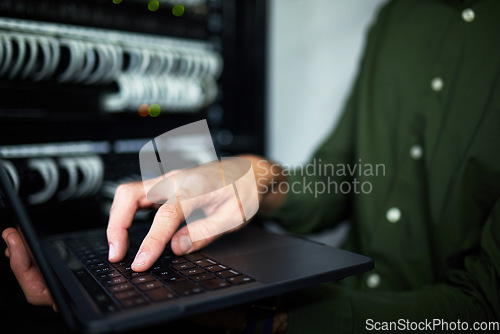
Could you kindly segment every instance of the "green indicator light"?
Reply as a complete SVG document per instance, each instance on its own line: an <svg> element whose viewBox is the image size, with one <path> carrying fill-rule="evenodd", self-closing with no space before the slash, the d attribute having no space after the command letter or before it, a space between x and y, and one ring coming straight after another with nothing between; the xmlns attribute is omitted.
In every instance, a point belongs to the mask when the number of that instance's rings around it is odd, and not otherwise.
<svg viewBox="0 0 500 334"><path fill-rule="evenodd" d="M183 15L185 11L185 7L182 5L179 4L174 6L173 5L172 12L173 15L178 17Z"/></svg>
<svg viewBox="0 0 500 334"><path fill-rule="evenodd" d="M158 10L160 5L159 2L160 1L149 1L148 5L148 9L153 12L157 11Z"/></svg>
<svg viewBox="0 0 500 334"><path fill-rule="evenodd" d="M156 117L160 115L161 111L161 109L159 105L157 104L152 104L149 108L149 115L152 117Z"/></svg>
<svg viewBox="0 0 500 334"><path fill-rule="evenodd" d="M114 4L118 4L122 3L122 0L112 0Z"/></svg>

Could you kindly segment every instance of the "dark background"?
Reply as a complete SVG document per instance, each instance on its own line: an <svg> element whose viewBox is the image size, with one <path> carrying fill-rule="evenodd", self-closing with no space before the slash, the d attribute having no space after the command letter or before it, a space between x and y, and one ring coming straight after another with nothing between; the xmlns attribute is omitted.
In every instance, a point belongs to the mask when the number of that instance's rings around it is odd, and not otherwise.
<svg viewBox="0 0 500 334"><path fill-rule="evenodd" d="M225 67L218 82L219 94L215 103L194 113L162 112L159 117L141 117L135 112L128 111L114 114L104 113L99 106L99 98L103 93L117 91L117 85L90 86L71 84L60 84L55 81L33 82L25 80L0 78L0 146L26 144L61 143L79 141L106 141L112 145L116 140L154 137L176 127L198 120L207 119L218 155L223 156L245 153L264 154L265 112L265 90L266 0L206 0L201 7L191 11L187 6L184 16L174 17L168 4L161 2L160 10L151 13L147 8L147 1L125 0L118 6L110 0L83 0L79 1L57 0L11 0L0 2L0 17L6 17L126 31L196 40L209 41L222 56ZM29 305L11 272L6 258L0 255L0 318L3 326L13 333L63 333L67 331L58 315L49 308L42 308ZM38 205L29 206L28 210L35 224L41 233L63 232L81 228L104 226L107 222L107 208L111 200L99 193L91 198L61 202L54 200ZM117 182L127 176L140 174L137 154L116 154L112 152L101 156L105 166L105 180ZM26 167L26 160L12 159L21 177L20 193L23 198L41 188L41 177ZM13 224L0 199L0 226L1 230ZM169 325L168 330L187 327L193 330L198 329L196 325L182 320ZM232 140L220 140L229 132ZM2 239L0 245L2 253L6 246Z"/></svg>

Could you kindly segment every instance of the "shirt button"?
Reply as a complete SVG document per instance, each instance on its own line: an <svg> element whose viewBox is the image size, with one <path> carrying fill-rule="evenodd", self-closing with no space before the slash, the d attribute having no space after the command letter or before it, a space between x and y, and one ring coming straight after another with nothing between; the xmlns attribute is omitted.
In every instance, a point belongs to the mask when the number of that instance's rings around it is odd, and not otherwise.
<svg viewBox="0 0 500 334"><path fill-rule="evenodd" d="M410 149L410 155L413 159L417 160L421 158L423 154L423 150L421 146L419 145L413 145Z"/></svg>
<svg viewBox="0 0 500 334"><path fill-rule="evenodd" d="M386 214L386 219L391 223L395 223L399 221L401 217L401 212L399 208L393 207L388 210Z"/></svg>
<svg viewBox="0 0 500 334"><path fill-rule="evenodd" d="M472 22L475 18L475 13L472 9L468 8L467 8L462 11L462 17L465 22Z"/></svg>
<svg viewBox="0 0 500 334"><path fill-rule="evenodd" d="M436 77L432 79L431 83L431 87L435 92L441 91L444 85L443 81L440 77Z"/></svg>
<svg viewBox="0 0 500 334"><path fill-rule="evenodd" d="M367 278L366 283L369 288L375 288L379 286L381 282L381 280L380 275L379 275L375 273L370 273Z"/></svg>

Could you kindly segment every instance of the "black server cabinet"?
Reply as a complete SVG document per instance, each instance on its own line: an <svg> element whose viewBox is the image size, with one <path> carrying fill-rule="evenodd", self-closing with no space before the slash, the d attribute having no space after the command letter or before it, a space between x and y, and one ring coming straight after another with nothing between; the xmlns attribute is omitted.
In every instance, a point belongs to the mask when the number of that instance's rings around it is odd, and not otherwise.
<svg viewBox="0 0 500 334"><path fill-rule="evenodd" d="M242 153L264 154L265 114L265 92L266 0L187 0L183 1L105 0L16 0L0 2L0 149L7 158L9 171L15 174L19 194L30 203L29 209L37 216L41 226L49 231L63 231L69 227L101 225L106 223L109 206L115 185L140 178L137 150L145 140L185 124L202 119L208 122L216 149L220 156ZM159 104L160 115L147 116L148 103L141 111L140 94L136 105L121 104L107 110L107 97L120 94L119 79L89 80L98 69L102 54L108 52L108 59L114 54L109 50L116 41L120 48L122 63L117 65L124 69L139 61L136 56L145 41L153 49L166 43L163 39L177 43L183 48L185 43L200 44L220 60L221 72L215 78L216 92L202 103L186 108ZM68 198L55 195L72 182L67 168L74 156L78 159L98 159L102 169L102 182L91 191ZM177 74L190 65L187 56L174 49L174 60L170 70ZM59 49L51 75L35 76L44 71L48 50ZM57 186L51 185L45 174L51 174L47 163L57 166L58 171ZM70 80L64 80L66 72L77 61L81 61ZM50 197L32 199L51 186L56 188ZM148 70L154 74L156 59L152 50ZM86 171L76 167L79 183ZM186 95L180 86L179 96ZM154 12L155 3L160 7ZM145 82L150 81L146 72Z"/></svg>
<svg viewBox="0 0 500 334"><path fill-rule="evenodd" d="M182 125L202 119L207 120L219 156L247 153L263 154L265 137L266 1L262 0L96 0L2 0L0 4L0 150L6 159L5 165L39 230L47 233L64 232L77 228L106 225L114 190L119 183L140 179L138 151L144 141ZM110 96L119 97L119 69L145 63L142 42L156 54L156 42L169 48L165 40L172 40L173 45L202 45L202 51L216 56L195 69L200 73L211 68L208 64L218 59L222 65L222 72L214 78L211 91L204 87L196 90L197 94L212 94L199 103L178 105L155 101L144 87L138 87L149 100L143 101L146 107L118 99L118 105L108 104ZM1 289L0 314L13 321L10 328L23 332L65 332L50 310L36 310L27 304L8 267L8 260L2 256L0 261ZM154 72L155 66L165 69L165 73L188 73L189 62L181 51L168 49L166 56L151 56L147 71ZM100 181L85 189L86 168L92 164L100 168ZM0 194L0 229L12 225ZM100 61L114 68L114 74L98 75ZM166 86L177 90L181 102L184 90L174 83ZM64 193L72 182L78 185L78 192ZM160 115L154 110L153 103L160 106ZM58 176L56 182L52 175L55 169ZM149 220L152 212L141 217ZM175 58L170 65L170 56Z"/></svg>

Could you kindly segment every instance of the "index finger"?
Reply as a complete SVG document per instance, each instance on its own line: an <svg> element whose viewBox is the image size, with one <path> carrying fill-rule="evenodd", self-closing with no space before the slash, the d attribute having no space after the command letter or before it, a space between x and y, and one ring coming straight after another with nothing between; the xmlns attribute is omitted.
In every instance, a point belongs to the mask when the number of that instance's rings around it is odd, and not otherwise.
<svg viewBox="0 0 500 334"><path fill-rule="evenodd" d="M164 250L166 245L170 240L172 236L184 219L184 215L178 203L167 202L158 209L150 229L143 241L139 249L132 265L132 269L135 271L145 271L156 261Z"/></svg>

